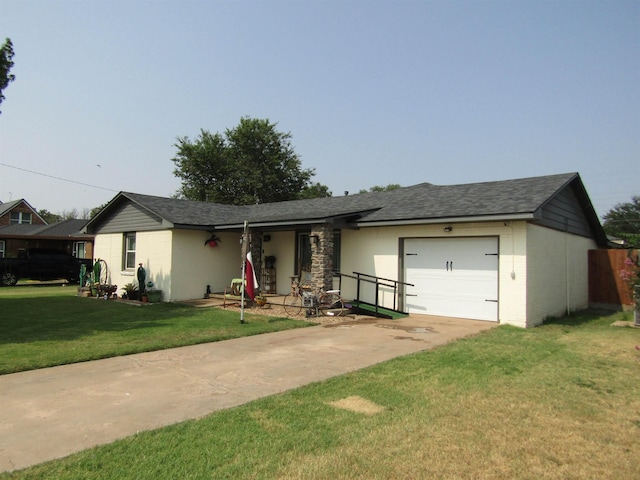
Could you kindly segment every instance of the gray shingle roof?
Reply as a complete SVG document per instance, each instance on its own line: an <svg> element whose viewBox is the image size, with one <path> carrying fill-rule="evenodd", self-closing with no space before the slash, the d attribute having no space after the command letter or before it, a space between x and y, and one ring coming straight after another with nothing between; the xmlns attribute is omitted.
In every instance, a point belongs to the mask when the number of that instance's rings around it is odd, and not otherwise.
<svg viewBox="0 0 640 480"><path fill-rule="evenodd" d="M0 203L0 216L4 215L6 213L12 209L18 204L23 201L23 199L19 199L19 200L12 201L4 203Z"/></svg>
<svg viewBox="0 0 640 480"><path fill-rule="evenodd" d="M86 220L71 219L47 225L17 224L0 227L0 236L4 237L15 236L30 236L49 237L64 238L69 237L82 236L82 230L88 221Z"/></svg>
<svg viewBox="0 0 640 480"><path fill-rule="evenodd" d="M295 220L355 215L361 215L359 223L411 220L420 220L462 217L477 217L497 215L533 214L570 182L580 177L575 173L491 182L442 186L425 183L386 192L376 192L346 196L273 203L251 207L249 220L255 222Z"/></svg>
<svg viewBox="0 0 640 480"><path fill-rule="evenodd" d="M364 221L381 221L493 216L502 215L533 214L568 184L579 176L574 173L530 178L469 184L449 185L444 186L427 184L423 184L392 192L392 199L384 208L366 217Z"/></svg>
<svg viewBox="0 0 640 480"><path fill-rule="evenodd" d="M236 206L192 201L122 192L111 202L125 197L176 226L207 226L213 228L222 228L242 225L245 220L252 224L280 224L318 221L329 218L349 217L364 225L370 222L396 222L416 220L431 220L467 217L505 216L524 214L533 214L568 184L575 181L581 182L577 173L561 174L500 181L453 185L436 185L425 183L386 192L374 192L344 196L279 202L245 206Z"/></svg>

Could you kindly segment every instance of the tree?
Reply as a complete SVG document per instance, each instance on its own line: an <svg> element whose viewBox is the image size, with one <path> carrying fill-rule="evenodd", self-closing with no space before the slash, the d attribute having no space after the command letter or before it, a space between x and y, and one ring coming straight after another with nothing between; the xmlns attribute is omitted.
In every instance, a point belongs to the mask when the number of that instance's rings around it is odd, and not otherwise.
<svg viewBox="0 0 640 480"><path fill-rule="evenodd" d="M62 218L60 215L52 213L45 209L43 209L38 211L38 215L44 219L48 224L51 224L56 223L62 220Z"/></svg>
<svg viewBox="0 0 640 480"><path fill-rule="evenodd" d="M91 219L97 215L108 203L108 202L96 207L95 207L89 211L88 218Z"/></svg>
<svg viewBox="0 0 640 480"><path fill-rule="evenodd" d="M625 240L630 248L640 248L640 196L633 196L630 202L618 204L603 216L604 221L603 226L607 234Z"/></svg>
<svg viewBox="0 0 640 480"><path fill-rule="evenodd" d="M186 137L178 137L175 146L178 152L172 160L176 166L173 173L182 180L182 185L176 194L179 198L228 204L241 205L254 204L299 199L304 193L314 192L323 193L320 184L310 185L310 179L316 172L312 169L302 169L300 158L295 152L291 143L292 134L277 132L275 123L270 123L268 119L255 119L243 117L235 128L226 130L223 134L201 130L199 137L193 141Z"/></svg>
<svg viewBox="0 0 640 480"><path fill-rule="evenodd" d="M300 192L299 199L323 198L332 196L332 192L328 188L327 186L319 183L314 183L307 186Z"/></svg>
<svg viewBox="0 0 640 480"><path fill-rule="evenodd" d="M0 48L0 105L5 98L2 92L5 90L9 83L15 80L15 75L9 73L14 64L13 59L14 54L13 45L10 39L6 38L4 44Z"/></svg>
<svg viewBox="0 0 640 480"><path fill-rule="evenodd" d="M386 186L374 186L369 188L369 190L363 189L358 192L358 193L379 192L395 190L403 187L400 186L402 185L396 184L389 184Z"/></svg>

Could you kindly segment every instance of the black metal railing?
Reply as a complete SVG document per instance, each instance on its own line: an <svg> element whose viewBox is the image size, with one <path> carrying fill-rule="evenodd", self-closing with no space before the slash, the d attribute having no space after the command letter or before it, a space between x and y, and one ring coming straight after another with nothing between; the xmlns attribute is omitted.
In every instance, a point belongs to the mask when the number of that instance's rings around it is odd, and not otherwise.
<svg viewBox="0 0 640 480"><path fill-rule="evenodd" d="M375 313L379 313L379 309L382 308L402 313L406 313L398 310L399 300L399 286L415 286L412 284L408 283L367 274L359 272L353 272L353 275L343 274L339 274L340 278L340 290L342 290L342 278L345 277L357 280L356 297L354 301L359 307L360 303L372 305L375 309ZM381 306L379 302L381 288L391 288L393 292L393 308ZM362 287L361 289L362 283L375 284L375 298L373 302L367 302L361 299Z"/></svg>

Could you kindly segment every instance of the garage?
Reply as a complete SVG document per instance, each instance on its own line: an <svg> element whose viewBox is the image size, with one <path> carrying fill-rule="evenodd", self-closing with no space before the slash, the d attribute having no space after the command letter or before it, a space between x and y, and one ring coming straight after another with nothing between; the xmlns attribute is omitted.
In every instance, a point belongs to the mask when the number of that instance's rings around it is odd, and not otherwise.
<svg viewBox="0 0 640 480"><path fill-rule="evenodd" d="M404 239L404 277L406 282L415 285L406 287L404 299L407 312L413 313L494 321L498 321L498 237L458 237L456 238L428 238Z"/></svg>

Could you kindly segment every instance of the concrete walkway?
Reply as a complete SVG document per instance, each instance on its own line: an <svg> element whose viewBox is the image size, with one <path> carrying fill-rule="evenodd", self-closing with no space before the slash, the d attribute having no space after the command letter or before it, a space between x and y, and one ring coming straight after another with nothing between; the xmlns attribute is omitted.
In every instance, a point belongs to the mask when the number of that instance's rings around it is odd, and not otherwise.
<svg viewBox="0 0 640 480"><path fill-rule="evenodd" d="M367 317L333 326L317 326L194 346L140 354L0 376L0 472L23 468L134 434L207 414L365 367L397 357L428 349L494 327L496 323L435 317L418 316L399 320L375 320Z"/></svg>

